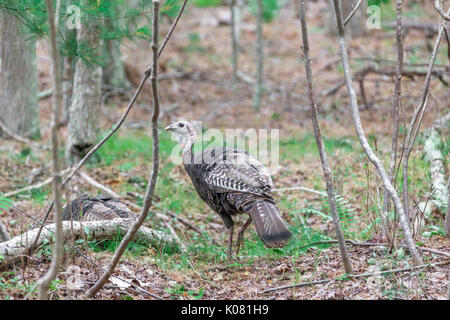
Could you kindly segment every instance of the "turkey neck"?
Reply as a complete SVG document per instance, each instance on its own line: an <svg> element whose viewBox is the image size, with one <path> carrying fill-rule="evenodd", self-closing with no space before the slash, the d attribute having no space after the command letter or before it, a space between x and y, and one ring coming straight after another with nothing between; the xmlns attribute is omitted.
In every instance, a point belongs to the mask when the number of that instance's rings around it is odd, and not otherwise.
<svg viewBox="0 0 450 320"><path fill-rule="evenodd" d="M192 154L192 148L194 144L196 137L196 133L195 129L191 128L192 129L188 129L189 133L189 134L185 136L181 139L180 144L182 151L182 156L183 162L184 164L188 164L193 163Z"/></svg>

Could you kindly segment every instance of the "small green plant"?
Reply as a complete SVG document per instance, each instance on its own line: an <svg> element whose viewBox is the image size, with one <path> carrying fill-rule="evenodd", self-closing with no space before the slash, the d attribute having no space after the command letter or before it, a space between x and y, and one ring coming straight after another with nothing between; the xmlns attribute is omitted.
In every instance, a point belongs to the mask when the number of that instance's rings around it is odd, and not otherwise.
<svg viewBox="0 0 450 320"><path fill-rule="evenodd" d="M204 294L204 290L205 289L201 288L197 291L193 290L187 290L184 285L176 285L173 287L165 290L173 295L185 297L189 296L197 300L202 299L202 298Z"/></svg>
<svg viewBox="0 0 450 320"><path fill-rule="evenodd" d="M13 201L10 199L5 197L0 194L0 212L5 210L5 211L12 207L13 205Z"/></svg>

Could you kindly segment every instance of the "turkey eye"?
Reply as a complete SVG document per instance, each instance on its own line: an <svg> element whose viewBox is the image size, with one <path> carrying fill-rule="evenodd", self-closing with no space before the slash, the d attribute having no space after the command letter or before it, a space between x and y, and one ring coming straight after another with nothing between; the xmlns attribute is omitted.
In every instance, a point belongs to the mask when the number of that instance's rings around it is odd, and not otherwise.
<svg viewBox="0 0 450 320"><path fill-rule="evenodd" d="M179 127L184 127L184 124L182 122L180 125L179 123Z"/></svg>

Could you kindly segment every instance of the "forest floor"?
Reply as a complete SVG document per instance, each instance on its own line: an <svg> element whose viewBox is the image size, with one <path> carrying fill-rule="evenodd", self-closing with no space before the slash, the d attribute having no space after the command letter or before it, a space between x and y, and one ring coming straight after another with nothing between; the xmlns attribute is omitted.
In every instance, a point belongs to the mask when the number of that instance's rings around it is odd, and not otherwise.
<svg viewBox="0 0 450 320"><path fill-rule="evenodd" d="M282 249L265 249L252 227L247 230L243 249L232 262L226 259L227 231L219 217L199 199L184 169L171 161L170 156L175 143L168 133L161 131L161 169L151 212L173 212L203 231L201 237L175 220L169 221L187 248L186 253L157 250L142 243L132 242L114 273L137 286L166 299L447 299L449 266L349 279L345 276L337 246L315 242L334 239L335 235L326 199L319 195L297 190L275 192L275 197L294 238ZM239 81L236 92L232 92L228 8L221 6L209 9L189 7L161 59L161 72L171 76L176 72L185 75L160 81L160 93L163 112L160 120L162 128L175 119L200 120L205 128L216 128L224 132L226 128L280 128L280 163L273 177L275 189L300 186L322 191L325 187L308 111L304 70L300 45L299 26L294 4L284 7L272 22L264 25L265 51L264 70L267 87L259 113L253 109L253 87L245 81ZM343 229L347 238L355 241L378 242L382 241L379 214L383 191L375 170L368 162L357 140L351 119L345 86L329 97L319 95L343 79L336 38L325 33L326 6L316 4L308 13L313 71L322 131L335 178ZM98 152L99 156L82 170L128 200L141 205L152 158L150 129L151 92L148 84L124 126ZM58 277L51 285L51 299L79 299L84 291L93 284L102 272L98 266L106 265L121 238L79 245L95 263L68 252ZM414 219L414 234L417 245L450 253L450 241L443 236L443 214L433 208L430 216L424 217L417 204L429 199L429 165L423 157L423 137L419 134L410 162L412 216L426 222L420 224ZM4 194L47 179L50 175L50 153L10 140L0 140L0 192ZM393 77L371 74L364 81L368 105L360 108L363 125L371 144L385 162L389 162L391 139L391 105L394 88ZM50 244L46 244L32 258L7 270L0 270L0 299L36 298L35 282L49 268ZM391 27L370 31L366 37L349 40L351 63L354 71L370 63L394 68L396 58L395 35ZM348 246L355 274L410 267L413 263L408 252L399 247L389 254L383 246ZM123 55L129 79L135 87L150 58L149 43L142 42L123 45ZM435 40L418 31L410 31L405 38L406 62L423 71L428 63L430 45ZM37 219L41 217L51 198L51 186L47 186L11 197L16 207ZM449 89L443 82L433 77L428 109L421 128L426 128L449 110ZM104 135L125 111L131 91L106 91L101 116ZM246 14L242 23L240 71L254 79L254 54L255 32L253 16ZM408 123L422 91L424 77L403 78L404 97L401 123ZM97 299L148 299L152 298L126 283L113 279L96 295ZM19 235L36 223L14 208L0 214L0 219L9 229L11 236ZM404 17L437 24L437 16L430 1L424 8L406 5ZM50 87L48 48L41 43L37 52L41 91ZM42 142L49 142L50 98L40 99ZM72 200L78 195L102 193L76 177L70 187ZM322 279L333 279L328 283L263 293L269 288ZM167 224L151 214L144 225L168 233ZM435 65L448 65L446 48L442 45ZM384 21L394 21L396 12L387 5L382 11ZM442 262L443 256L423 252L426 263ZM448 128L443 134L443 149L448 159ZM240 215L236 220L239 227L246 219ZM397 232L398 242L402 242L401 230ZM163 33L170 24L164 20ZM399 177L397 187L402 188Z"/></svg>

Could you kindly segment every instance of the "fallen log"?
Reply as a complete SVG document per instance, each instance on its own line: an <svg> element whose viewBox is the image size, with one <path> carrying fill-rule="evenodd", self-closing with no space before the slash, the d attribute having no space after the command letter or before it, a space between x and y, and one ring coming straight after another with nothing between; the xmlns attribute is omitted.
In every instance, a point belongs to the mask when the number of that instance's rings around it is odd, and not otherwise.
<svg viewBox="0 0 450 320"><path fill-rule="evenodd" d="M77 222L79 221L63 221L63 237L66 239L74 237L77 238L85 238L98 240L103 239L111 239L120 235L125 235L129 229L133 224L133 219L123 219L119 218L111 220ZM21 256L26 255L29 247L34 242L40 228L36 228L5 242L0 243L0 268L14 262L21 258ZM169 247L174 249L178 248L177 240L173 236L145 227L141 226L136 235L135 240L139 240L149 244L153 247L160 249L164 247ZM51 241L54 236L56 227L55 224L50 224L43 229L36 243L36 249L46 241Z"/></svg>

